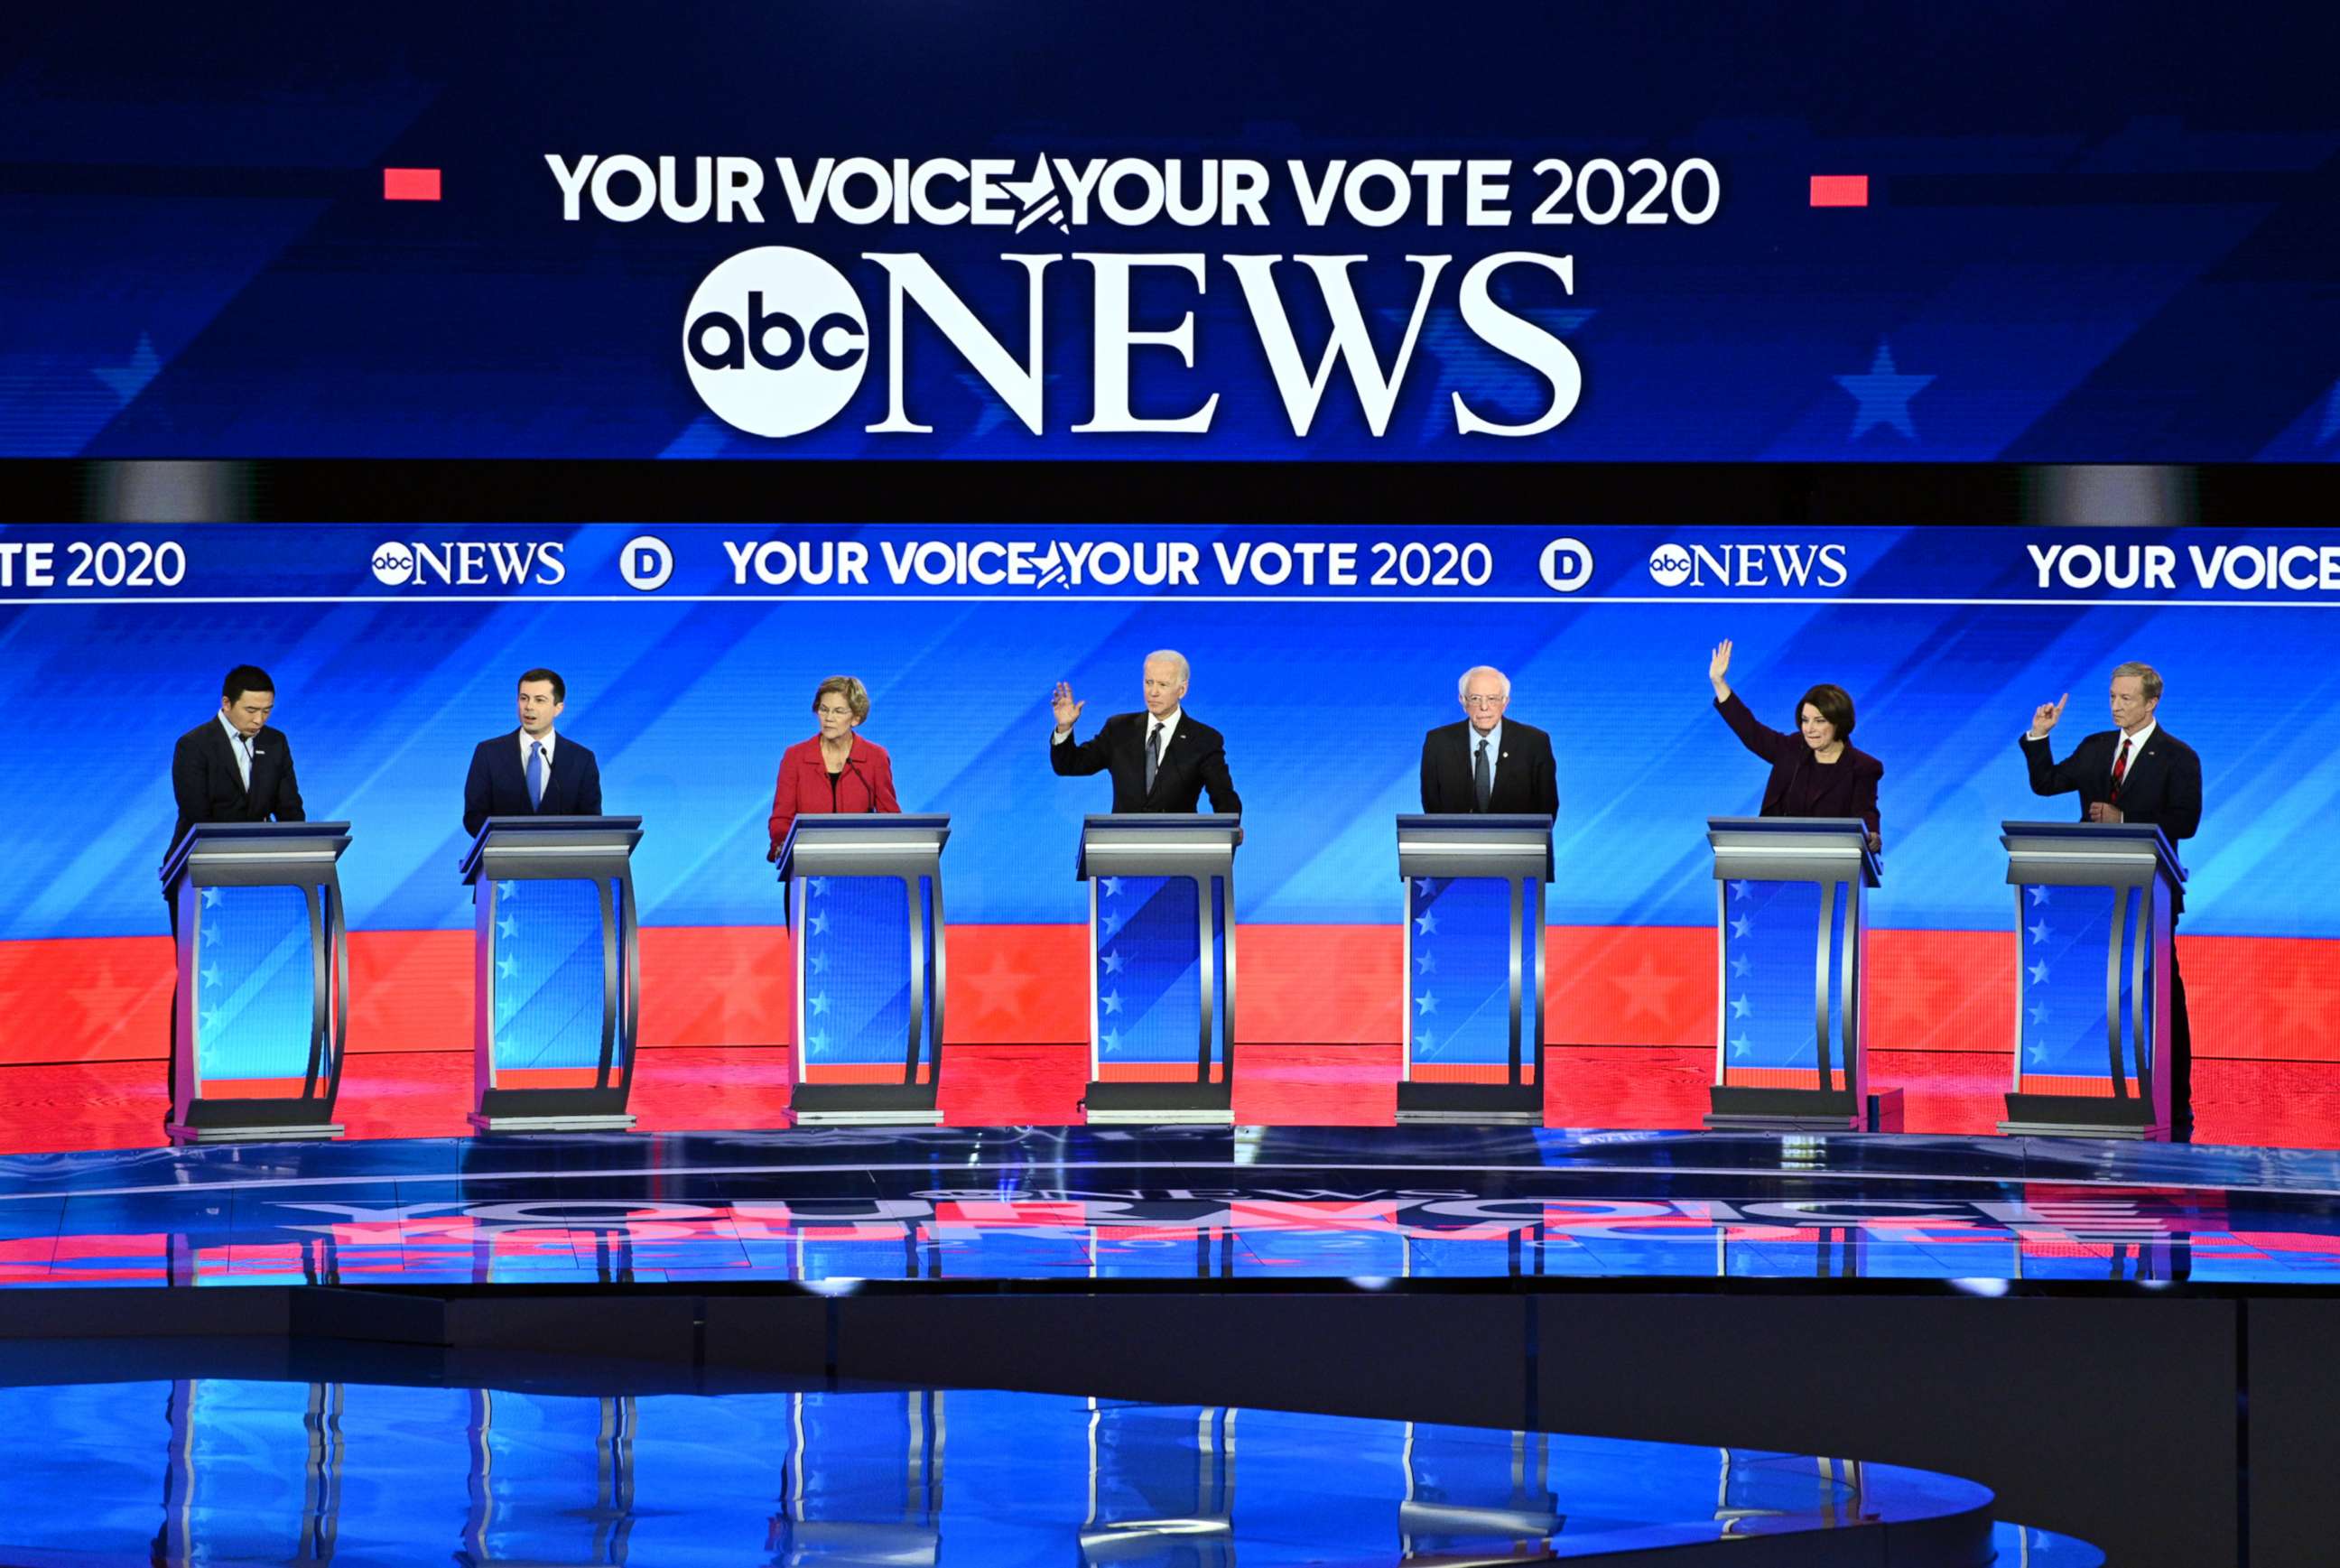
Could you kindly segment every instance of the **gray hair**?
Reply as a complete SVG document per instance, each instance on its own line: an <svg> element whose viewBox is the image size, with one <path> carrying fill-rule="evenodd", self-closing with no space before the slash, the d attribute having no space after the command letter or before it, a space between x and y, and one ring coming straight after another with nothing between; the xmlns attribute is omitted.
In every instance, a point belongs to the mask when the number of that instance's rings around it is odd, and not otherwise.
<svg viewBox="0 0 2340 1568"><path fill-rule="evenodd" d="M1467 670L1458 680L1457 692L1459 700L1466 696L1468 686L1472 678L1482 675L1492 675L1502 683L1503 700L1507 702L1512 692L1512 684L1508 677L1492 666L1480 665Z"/></svg>
<svg viewBox="0 0 2340 1568"><path fill-rule="evenodd" d="M2140 680L2143 698L2148 701L2157 701L2163 692L2163 679L2157 670L2149 665L2139 661L2127 661L2117 665L2112 672L2112 679L2135 677Z"/></svg>
<svg viewBox="0 0 2340 1568"><path fill-rule="evenodd" d="M1148 654L1144 661L1146 666L1157 662L1165 662L1175 667L1178 680L1183 684L1190 682L1191 671L1189 662L1184 655L1176 650L1165 649L1155 650Z"/></svg>

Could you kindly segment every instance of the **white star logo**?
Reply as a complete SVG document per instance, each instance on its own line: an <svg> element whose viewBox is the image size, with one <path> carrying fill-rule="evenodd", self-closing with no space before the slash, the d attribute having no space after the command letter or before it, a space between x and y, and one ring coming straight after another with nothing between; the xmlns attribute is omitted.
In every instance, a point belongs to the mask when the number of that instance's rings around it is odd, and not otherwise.
<svg viewBox="0 0 2340 1568"><path fill-rule="evenodd" d="M808 967L814 975L825 973L828 961L825 954L814 953L808 956Z"/></svg>
<svg viewBox="0 0 2340 1568"><path fill-rule="evenodd" d="M2033 1006L2029 1010L2030 1022L2036 1027L2044 1027L2047 1022L2049 1009L2045 1004Z"/></svg>
<svg viewBox="0 0 2340 1568"><path fill-rule="evenodd" d="M498 883L497 887L499 897L502 898L515 898L519 889L519 883L508 880Z"/></svg>
<svg viewBox="0 0 2340 1568"><path fill-rule="evenodd" d="M1423 993L1414 998L1418 1010L1418 1016L1425 1016L1436 1013L1438 1005L1434 994Z"/></svg>
<svg viewBox="0 0 2340 1568"><path fill-rule="evenodd" d="M1100 998L1104 1012L1108 1015L1119 1014L1122 1010L1123 1001L1116 990L1106 994Z"/></svg>
<svg viewBox="0 0 2340 1568"><path fill-rule="evenodd" d="M1426 952L1416 956L1415 962L1418 973L1425 974L1436 971L1435 955Z"/></svg>
<svg viewBox="0 0 2340 1568"><path fill-rule="evenodd" d="M2033 1065L2038 1065L2045 1062L2046 1051L2044 1047L2035 1045L2029 1048L2028 1055L2029 1062Z"/></svg>
<svg viewBox="0 0 2340 1568"><path fill-rule="evenodd" d="M2043 920L2028 928L2035 946L2044 944L2052 933L2050 928Z"/></svg>
<svg viewBox="0 0 2340 1568"><path fill-rule="evenodd" d="M203 907L207 908L216 907L220 901L221 892L219 888L214 887L205 887L201 891L201 902Z"/></svg>
<svg viewBox="0 0 2340 1568"><path fill-rule="evenodd" d="M1751 932L1751 920L1742 917L1733 918L1730 923L1731 935L1736 938L1745 938Z"/></svg>
<svg viewBox="0 0 2340 1568"><path fill-rule="evenodd" d="M508 956L499 958L497 965L499 978L510 978L516 975L517 966L516 959Z"/></svg>
<svg viewBox="0 0 2340 1568"><path fill-rule="evenodd" d="M1099 887L1103 897L1115 898L1120 896L1122 878L1106 877L1099 878Z"/></svg>
<svg viewBox="0 0 2340 1568"><path fill-rule="evenodd" d="M1109 1052L1118 1048L1119 1039L1117 1031L1106 1030L1100 1036L1100 1041L1104 1049Z"/></svg>
<svg viewBox="0 0 2340 1568"><path fill-rule="evenodd" d="M808 1048L817 1051L825 1050L828 1043L828 1037L825 1032L817 1030L809 1033L807 1038Z"/></svg>
<svg viewBox="0 0 2340 1568"><path fill-rule="evenodd" d="M808 924L810 934L818 936L825 934L828 922L826 915L814 914L808 917Z"/></svg>
<svg viewBox="0 0 2340 1568"><path fill-rule="evenodd" d="M201 981L206 987L215 986L220 982L221 973L215 967L207 967L201 971Z"/></svg>
<svg viewBox="0 0 2340 1568"><path fill-rule="evenodd" d="M1438 926L1435 914L1426 913L1416 918L1417 932L1421 935L1433 935L1437 933Z"/></svg>
<svg viewBox="0 0 2340 1568"><path fill-rule="evenodd" d="M1108 974L1118 974L1124 969L1125 959L1116 953L1107 951L1100 955L1100 960L1103 972Z"/></svg>
<svg viewBox="0 0 2340 1568"><path fill-rule="evenodd" d="M825 994L816 994L808 998L811 1012L817 1016L828 1013L829 1009L829 1002Z"/></svg>
<svg viewBox="0 0 2340 1568"><path fill-rule="evenodd" d="M825 896L828 878L814 877L806 878L807 887L810 896L815 897Z"/></svg>
<svg viewBox="0 0 2340 1568"><path fill-rule="evenodd" d="M1750 895L1750 883L1742 879L1730 881L1728 885L1730 888L1730 896L1734 900L1746 899Z"/></svg>
<svg viewBox="0 0 2340 1568"><path fill-rule="evenodd" d="M2047 905L2049 900L2049 888L2043 885L2036 885L2028 888L2034 907Z"/></svg>
<svg viewBox="0 0 2340 1568"><path fill-rule="evenodd" d="M1730 973L1735 978L1744 978L1751 972L1751 962L1742 955L1730 958Z"/></svg>
<svg viewBox="0 0 2340 1568"><path fill-rule="evenodd" d="M1751 1017L1751 1002L1746 997L1733 997L1730 1001L1731 1016L1736 1018Z"/></svg>
<svg viewBox="0 0 2340 1568"><path fill-rule="evenodd" d="M1751 1053L1751 1043L1743 1036L1732 1037L1730 1041L1733 1057L1744 1057Z"/></svg>
<svg viewBox="0 0 2340 1568"><path fill-rule="evenodd" d="M2028 967L2032 984L2038 985L2046 983L2048 973L2048 967L2043 961Z"/></svg>
<svg viewBox="0 0 2340 1568"><path fill-rule="evenodd" d="M204 1033L208 1034L214 1028L218 1016L216 1009L205 1009L199 1014L199 1027Z"/></svg>
<svg viewBox="0 0 2340 1568"><path fill-rule="evenodd" d="M1413 1037L1413 1042L1417 1050L1429 1050L1433 1047L1434 1036L1428 1032L1417 1032Z"/></svg>
<svg viewBox="0 0 2340 1568"><path fill-rule="evenodd" d="M1101 918L1100 924L1106 937L1109 939L1115 934L1124 923L1122 918L1114 914L1106 914Z"/></svg>
<svg viewBox="0 0 2340 1568"><path fill-rule="evenodd" d="M509 917L503 917L497 921L497 929L500 937L508 939L514 938L518 929L516 920Z"/></svg>

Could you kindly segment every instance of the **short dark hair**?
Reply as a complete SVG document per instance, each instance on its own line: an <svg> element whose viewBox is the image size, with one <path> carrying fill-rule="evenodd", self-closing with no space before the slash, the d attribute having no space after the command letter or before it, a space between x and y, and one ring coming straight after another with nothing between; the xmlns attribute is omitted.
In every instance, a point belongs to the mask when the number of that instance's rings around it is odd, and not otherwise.
<svg viewBox="0 0 2340 1568"><path fill-rule="evenodd" d="M1832 724L1839 740L1848 740L1854 729L1855 714L1853 700L1845 690L1832 683L1822 683L1810 688L1800 700L1797 710L1797 723L1800 727L1802 708L1808 704L1817 709L1823 719Z"/></svg>
<svg viewBox="0 0 2340 1568"><path fill-rule="evenodd" d="M274 692L273 683L266 672L255 666L246 664L237 666L229 670L223 679L222 691L223 701L233 703L249 691Z"/></svg>
<svg viewBox="0 0 2340 1568"><path fill-rule="evenodd" d="M538 681L550 682L556 704L565 704L565 684L560 676L551 669L535 668L523 672L519 679L519 686Z"/></svg>

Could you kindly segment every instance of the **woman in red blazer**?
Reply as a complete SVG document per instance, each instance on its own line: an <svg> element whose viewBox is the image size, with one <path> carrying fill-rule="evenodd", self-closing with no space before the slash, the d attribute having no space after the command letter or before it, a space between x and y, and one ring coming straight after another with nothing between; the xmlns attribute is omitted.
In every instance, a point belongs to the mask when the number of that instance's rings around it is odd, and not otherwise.
<svg viewBox="0 0 2340 1568"><path fill-rule="evenodd" d="M851 676L834 676L819 684L812 708L819 724L817 735L788 749L779 764L768 830L768 859L775 860L799 813L857 812L899 812L887 751L853 733L869 714L870 701L864 684Z"/></svg>

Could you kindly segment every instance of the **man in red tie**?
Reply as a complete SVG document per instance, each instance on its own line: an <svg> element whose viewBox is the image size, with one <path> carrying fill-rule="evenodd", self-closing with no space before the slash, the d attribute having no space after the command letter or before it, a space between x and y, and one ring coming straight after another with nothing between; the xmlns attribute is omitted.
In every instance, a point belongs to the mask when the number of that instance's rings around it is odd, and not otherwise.
<svg viewBox="0 0 2340 1568"><path fill-rule="evenodd" d="M2173 845L2196 834L2201 818L2203 789L2200 759L2192 748L2157 726L2157 709L2164 680L2150 665L2131 661L2117 666L2110 683L2110 709L2117 729L2089 734L2062 763L2054 762L2048 736L2059 719L2069 695L2038 706L2021 744L2034 793L2043 796L2077 792L2081 798L2084 821L2157 825ZM2172 1028L2168 1061L2173 1141L2191 1141L2190 1032L2181 971L2173 942L2171 973ZM2172 891L2172 925L2184 906L2182 891Z"/></svg>

